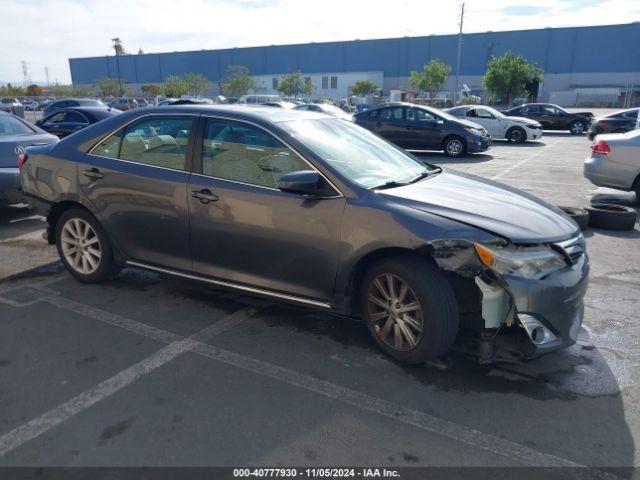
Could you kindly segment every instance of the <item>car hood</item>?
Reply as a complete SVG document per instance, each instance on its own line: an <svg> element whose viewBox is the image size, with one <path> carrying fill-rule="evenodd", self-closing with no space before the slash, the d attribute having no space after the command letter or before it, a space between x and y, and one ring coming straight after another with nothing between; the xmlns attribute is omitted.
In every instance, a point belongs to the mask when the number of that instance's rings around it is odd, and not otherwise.
<svg viewBox="0 0 640 480"><path fill-rule="evenodd" d="M509 121L528 125L539 125L539 122L530 118L513 116L509 116L508 119Z"/></svg>
<svg viewBox="0 0 640 480"><path fill-rule="evenodd" d="M554 242L575 236L579 230L575 222L559 209L527 193L497 182L449 169L439 174L410 185L384 190L377 192L402 205L474 226L520 244Z"/></svg>
<svg viewBox="0 0 640 480"><path fill-rule="evenodd" d="M32 145L56 143L59 139L54 135L46 133L35 133L33 134L20 134L4 136L0 136L0 167L17 167L17 158L16 147L21 146L25 148Z"/></svg>

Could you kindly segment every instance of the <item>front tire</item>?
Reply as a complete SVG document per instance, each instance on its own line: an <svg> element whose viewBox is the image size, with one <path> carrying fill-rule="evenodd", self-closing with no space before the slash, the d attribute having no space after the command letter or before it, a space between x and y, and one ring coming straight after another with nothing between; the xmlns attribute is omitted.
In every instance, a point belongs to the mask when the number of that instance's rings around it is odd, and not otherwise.
<svg viewBox="0 0 640 480"><path fill-rule="evenodd" d="M576 120L577 121L573 121L570 125L570 130L571 134L578 135L583 134L586 129L586 127L584 123Z"/></svg>
<svg viewBox="0 0 640 480"><path fill-rule="evenodd" d="M443 148L444 152L449 156L455 158L463 157L466 153L466 143L464 139L457 136L453 136L446 139L444 143Z"/></svg>
<svg viewBox="0 0 640 480"><path fill-rule="evenodd" d="M446 353L456 337L459 324L458 307L454 293L448 281L436 266L426 259L415 255L401 255L382 260L369 269L363 280L361 294L361 307L364 320L374 340L382 350L399 361L410 364L421 363Z"/></svg>
<svg viewBox="0 0 640 480"><path fill-rule="evenodd" d="M99 283L109 278L118 271L114 263L111 245L105 233L97 219L87 211L79 208L73 208L62 213L56 224L56 239L57 249L62 262L70 273L79 281L83 283Z"/></svg>
<svg viewBox="0 0 640 480"><path fill-rule="evenodd" d="M519 144L524 143L527 139L527 135L523 128L517 127L511 127L506 134L506 139L510 142Z"/></svg>

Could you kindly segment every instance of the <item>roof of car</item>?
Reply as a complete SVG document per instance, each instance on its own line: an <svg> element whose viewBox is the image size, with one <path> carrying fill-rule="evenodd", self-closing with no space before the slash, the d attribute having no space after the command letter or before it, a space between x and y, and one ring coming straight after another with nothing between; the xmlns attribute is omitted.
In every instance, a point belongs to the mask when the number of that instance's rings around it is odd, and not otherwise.
<svg viewBox="0 0 640 480"><path fill-rule="evenodd" d="M333 118L329 115L316 112L312 112L280 108L275 108L259 105L217 105L200 104L196 105L184 105L174 106L169 109L165 107L148 107L138 112L147 114L152 113L160 113L164 114L181 113L223 114L236 117L240 119L260 121L281 122L304 119Z"/></svg>

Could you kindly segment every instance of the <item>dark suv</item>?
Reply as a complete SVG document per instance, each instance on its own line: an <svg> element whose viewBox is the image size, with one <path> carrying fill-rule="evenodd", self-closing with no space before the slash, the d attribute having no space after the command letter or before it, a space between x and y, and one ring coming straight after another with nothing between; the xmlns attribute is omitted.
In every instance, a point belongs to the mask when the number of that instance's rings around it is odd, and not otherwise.
<svg viewBox="0 0 640 480"><path fill-rule="evenodd" d="M123 266L136 267L206 282L212 285L362 318L380 348L401 361L416 363L447 352L461 326L484 333L487 341L507 331L522 338L526 353L551 351L574 343L580 328L589 267L584 240L576 223L558 209L528 194L490 180L428 165L356 124L327 115L261 106L190 106L137 109L103 120L68 137L52 147L30 147L21 159L21 185L31 207L48 219L48 241L56 244L62 261L70 273L82 283L106 281Z"/></svg>
<svg viewBox="0 0 640 480"><path fill-rule="evenodd" d="M485 129L479 124L457 118L445 112L434 108L406 103L392 103L375 108L369 109L354 115L354 122L368 129L401 147L408 150L443 150L448 156L459 157L469 153L475 153L485 151L491 147L491 138Z"/></svg>
<svg viewBox="0 0 640 480"><path fill-rule="evenodd" d="M585 112L571 113L559 106L554 104L538 103L529 103L501 112L508 116L526 117L538 121L545 130L567 130L574 134L582 134L588 129L594 116L592 112Z"/></svg>

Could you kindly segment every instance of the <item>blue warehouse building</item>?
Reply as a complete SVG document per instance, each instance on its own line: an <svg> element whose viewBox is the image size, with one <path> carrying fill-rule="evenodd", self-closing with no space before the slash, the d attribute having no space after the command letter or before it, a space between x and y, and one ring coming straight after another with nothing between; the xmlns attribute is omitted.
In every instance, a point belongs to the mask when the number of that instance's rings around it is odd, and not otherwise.
<svg viewBox="0 0 640 480"><path fill-rule="evenodd" d="M386 91L395 87L405 87L411 70L419 70L431 59L438 59L452 66L453 71L444 89L455 89L455 71L458 35L431 35L429 36L241 48L133 55L74 58L69 60L73 84L92 84L102 77L120 77L135 91L142 84L163 82L168 75L183 75L189 72L201 73L214 84L212 93L217 93L230 65L244 65L256 79L259 92L274 93L279 79L289 72L300 71L312 80L317 96L339 98L347 96L349 87L358 79L370 79ZM482 76L491 57L500 55L509 50L537 64L545 73L539 92L539 99L569 105L581 98L612 98L629 89L640 89L640 22L631 24L476 33L464 34L460 80L474 90L482 90Z"/></svg>

